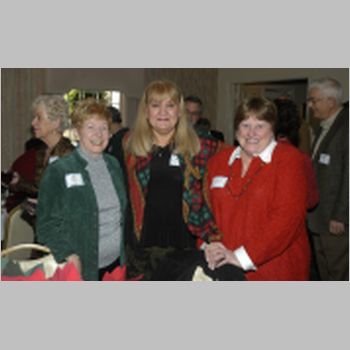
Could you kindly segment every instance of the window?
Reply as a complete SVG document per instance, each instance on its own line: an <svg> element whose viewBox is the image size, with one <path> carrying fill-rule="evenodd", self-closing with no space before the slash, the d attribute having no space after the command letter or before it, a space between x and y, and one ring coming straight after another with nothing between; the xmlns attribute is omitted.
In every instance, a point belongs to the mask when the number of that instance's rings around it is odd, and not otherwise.
<svg viewBox="0 0 350 350"><path fill-rule="evenodd" d="M75 103L79 101L90 97L94 98L98 100L104 100L107 104L120 109L121 99L121 92L119 91L108 90L102 91L91 91L79 89L72 89L65 94L64 93L64 98L68 101L70 108L70 113L73 110Z"/></svg>
<svg viewBox="0 0 350 350"><path fill-rule="evenodd" d="M64 96L65 100L69 103L69 112L72 113L75 105L78 101L91 97L97 100L104 100L108 106L112 106L121 110L121 92L112 90L96 91L86 90L74 88L67 92ZM77 145L78 139L72 127L71 127L64 132L64 136L70 139L73 144Z"/></svg>

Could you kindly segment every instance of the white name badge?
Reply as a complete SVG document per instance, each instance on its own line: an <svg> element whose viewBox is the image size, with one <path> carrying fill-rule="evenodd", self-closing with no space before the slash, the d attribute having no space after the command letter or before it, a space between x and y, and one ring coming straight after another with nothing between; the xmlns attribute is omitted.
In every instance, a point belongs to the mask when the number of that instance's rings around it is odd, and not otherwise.
<svg viewBox="0 0 350 350"><path fill-rule="evenodd" d="M224 188L228 180L228 178L224 176L217 176L212 179L211 188Z"/></svg>
<svg viewBox="0 0 350 350"><path fill-rule="evenodd" d="M73 187L76 186L83 186L84 184L84 182L81 174L79 173L70 173L72 174L67 174L65 177L65 181L67 188Z"/></svg>
<svg viewBox="0 0 350 350"><path fill-rule="evenodd" d="M323 153L321 154L320 155L319 162L320 164L329 165L330 163L331 158L329 154L325 154Z"/></svg>
<svg viewBox="0 0 350 350"><path fill-rule="evenodd" d="M169 165L172 166L176 166L176 167L180 166L180 161L177 155L176 154L172 154L170 158Z"/></svg>
<svg viewBox="0 0 350 350"><path fill-rule="evenodd" d="M50 164L56 161L59 157L57 156L51 156L48 161L49 165Z"/></svg>

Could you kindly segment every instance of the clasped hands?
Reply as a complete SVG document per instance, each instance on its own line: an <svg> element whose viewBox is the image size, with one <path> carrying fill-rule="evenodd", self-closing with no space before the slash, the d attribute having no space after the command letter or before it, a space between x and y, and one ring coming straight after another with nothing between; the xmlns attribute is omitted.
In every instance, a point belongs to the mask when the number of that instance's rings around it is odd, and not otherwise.
<svg viewBox="0 0 350 350"><path fill-rule="evenodd" d="M206 260L210 269L213 270L226 264L231 264L236 266L241 267L241 266L239 262L231 250L227 249L221 242L212 242L214 243L207 244L204 249L205 255Z"/></svg>

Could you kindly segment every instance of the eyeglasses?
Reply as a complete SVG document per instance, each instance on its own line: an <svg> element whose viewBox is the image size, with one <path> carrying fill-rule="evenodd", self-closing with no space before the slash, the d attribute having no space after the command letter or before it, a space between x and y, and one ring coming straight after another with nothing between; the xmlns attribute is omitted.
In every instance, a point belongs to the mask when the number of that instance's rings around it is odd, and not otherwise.
<svg viewBox="0 0 350 350"><path fill-rule="evenodd" d="M328 98L326 98L322 97L324 98L309 97L308 99L307 97L307 101L306 99L307 103L309 103L316 104L316 103L326 99Z"/></svg>

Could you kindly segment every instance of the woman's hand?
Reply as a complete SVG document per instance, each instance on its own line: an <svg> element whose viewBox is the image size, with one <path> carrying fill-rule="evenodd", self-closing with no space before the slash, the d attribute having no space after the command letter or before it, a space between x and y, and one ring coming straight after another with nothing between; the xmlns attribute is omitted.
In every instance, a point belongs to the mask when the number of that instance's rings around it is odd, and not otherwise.
<svg viewBox="0 0 350 350"><path fill-rule="evenodd" d="M8 186L9 186L10 191L15 192L17 191L17 185L19 184L21 177L18 172L13 172L12 174L12 178Z"/></svg>
<svg viewBox="0 0 350 350"><path fill-rule="evenodd" d="M27 210L29 214L33 216L36 215L36 209L38 201L36 198L33 198L27 197L26 201L28 202L28 206L26 206L26 210Z"/></svg>
<svg viewBox="0 0 350 350"><path fill-rule="evenodd" d="M205 257L208 264L209 268L213 270L217 267L219 263L225 259L225 253L226 247L220 242L214 242L207 245L206 244L205 251Z"/></svg>
<svg viewBox="0 0 350 350"><path fill-rule="evenodd" d="M13 172L11 181L9 185L11 186L15 186L19 181L20 180L20 176L18 172Z"/></svg>
<svg viewBox="0 0 350 350"><path fill-rule="evenodd" d="M213 270L226 264L231 264L236 266L241 267L241 266L239 262L236 258L232 251L228 249L220 242L213 242L205 247L205 257L208 264L208 267L212 270Z"/></svg>
<svg viewBox="0 0 350 350"><path fill-rule="evenodd" d="M73 254L69 256L66 260L68 262L73 262L73 263L77 269L80 274L82 274L82 268L80 259L78 255L77 254Z"/></svg>
<svg viewBox="0 0 350 350"><path fill-rule="evenodd" d="M332 220L330 222L329 229L331 233L331 234L336 235L341 235L345 233L345 227L344 223L338 221Z"/></svg>

